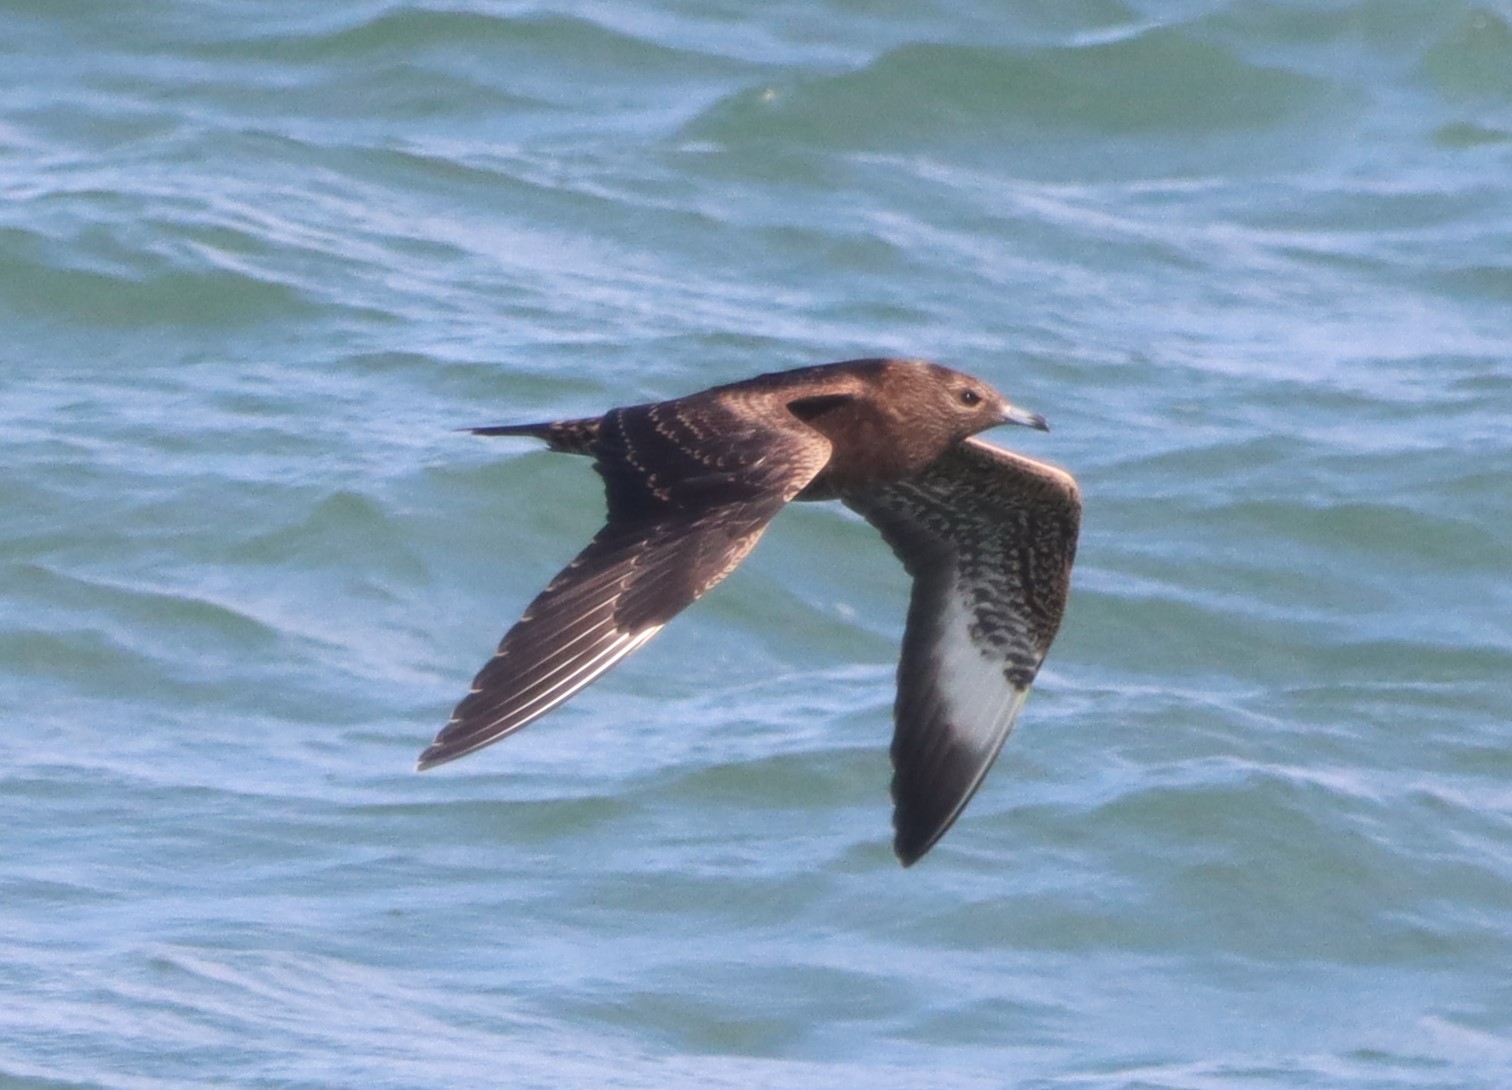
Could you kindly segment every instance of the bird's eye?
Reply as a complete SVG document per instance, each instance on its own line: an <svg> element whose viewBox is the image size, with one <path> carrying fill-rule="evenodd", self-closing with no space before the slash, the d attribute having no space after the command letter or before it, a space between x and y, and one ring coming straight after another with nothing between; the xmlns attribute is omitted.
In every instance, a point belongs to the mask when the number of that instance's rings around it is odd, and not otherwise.
<svg viewBox="0 0 1512 1090"><path fill-rule="evenodd" d="M966 406L971 407L977 405L982 401L982 397L975 391L968 388L960 391L958 396L961 403Z"/></svg>

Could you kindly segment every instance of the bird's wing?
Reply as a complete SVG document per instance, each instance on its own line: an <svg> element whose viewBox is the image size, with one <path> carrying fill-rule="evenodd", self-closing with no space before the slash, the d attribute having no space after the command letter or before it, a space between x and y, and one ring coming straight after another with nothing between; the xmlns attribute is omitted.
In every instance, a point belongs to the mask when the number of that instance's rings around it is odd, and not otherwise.
<svg viewBox="0 0 1512 1090"><path fill-rule="evenodd" d="M950 451L919 476L843 499L879 529L914 580L899 667L893 747L895 851L908 866L929 850L957 818L986 775L1013 726L1041 662L1059 626L1067 596L1080 519L1080 497L1074 480L1062 471L972 438Z"/></svg>
<svg viewBox="0 0 1512 1090"><path fill-rule="evenodd" d="M829 441L776 404L766 413L747 403L704 398L616 409L603 417L594 443L595 467L605 480L609 520L586 548L546 586L504 638L445 727L417 761L421 770L460 757L511 733L560 704L649 640L668 620L726 577L754 546L771 518L821 470L830 456Z"/></svg>

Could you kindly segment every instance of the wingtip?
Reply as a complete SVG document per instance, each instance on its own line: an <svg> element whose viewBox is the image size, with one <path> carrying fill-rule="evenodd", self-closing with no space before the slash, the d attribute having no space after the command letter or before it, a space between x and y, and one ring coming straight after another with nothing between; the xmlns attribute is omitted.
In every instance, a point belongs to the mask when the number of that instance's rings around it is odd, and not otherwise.
<svg viewBox="0 0 1512 1090"><path fill-rule="evenodd" d="M901 829L895 832L893 847L895 856L904 869L910 869L922 859L934 846L943 834L944 830L922 839L915 833L907 833Z"/></svg>
<svg viewBox="0 0 1512 1090"><path fill-rule="evenodd" d="M910 805L900 797L899 775L896 770L890 789L894 804L892 815L893 837L893 851L902 867L908 869L917 864L941 839L950 823L941 823L920 812L917 805Z"/></svg>
<svg viewBox="0 0 1512 1090"><path fill-rule="evenodd" d="M437 745L431 745L421 752L416 761L415 772L422 772L453 759L457 754L447 752L445 747Z"/></svg>

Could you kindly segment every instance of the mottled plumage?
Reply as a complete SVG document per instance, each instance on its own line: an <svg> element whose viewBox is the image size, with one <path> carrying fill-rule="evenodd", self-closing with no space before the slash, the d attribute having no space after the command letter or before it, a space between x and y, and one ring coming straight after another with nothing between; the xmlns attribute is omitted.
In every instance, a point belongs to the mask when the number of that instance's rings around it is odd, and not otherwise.
<svg viewBox="0 0 1512 1090"><path fill-rule="evenodd" d="M536 436L558 451L590 455L605 483L609 519L599 533L527 608L418 764L423 769L465 755L524 726L578 691L651 638L666 622L730 573L756 543L771 518L790 500L839 499L877 527L914 580L899 669L893 747L896 851L906 866L921 857L957 818L999 753L1060 622L1077 538L1080 504L1074 480L1058 470L970 437L1002 422L1044 427L1043 419L1014 408L984 382L917 360L857 360L766 375L665 402L614 409L599 418L472 429L479 435Z"/></svg>

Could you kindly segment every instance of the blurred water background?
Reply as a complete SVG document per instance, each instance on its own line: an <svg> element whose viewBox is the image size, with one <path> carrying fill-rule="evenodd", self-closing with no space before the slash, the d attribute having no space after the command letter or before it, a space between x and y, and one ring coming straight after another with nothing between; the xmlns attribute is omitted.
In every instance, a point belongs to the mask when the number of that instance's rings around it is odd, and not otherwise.
<svg viewBox="0 0 1512 1090"><path fill-rule="evenodd" d="M0 1084L8 1088L667 1087L1496 1088L1512 1079L1512 7L1458 0L892 0L535 2L8 0L0 4L0 806ZM906 581L871 529L832 505L788 510L742 570L610 677L508 743L423 777L411 767L509 621L600 522L602 491L587 464L451 428L586 413L786 367L868 354L924 355L984 376L1054 426L998 438L1077 473L1087 501L1070 614L1017 733L964 819L917 869L890 856L886 745Z"/></svg>

